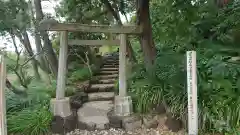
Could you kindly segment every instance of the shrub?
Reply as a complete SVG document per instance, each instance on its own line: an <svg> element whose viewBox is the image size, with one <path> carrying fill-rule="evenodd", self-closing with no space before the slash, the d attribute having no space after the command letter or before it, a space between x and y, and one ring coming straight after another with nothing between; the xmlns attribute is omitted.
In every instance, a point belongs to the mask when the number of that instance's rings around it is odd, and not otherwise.
<svg viewBox="0 0 240 135"><path fill-rule="evenodd" d="M71 82L81 81L90 79L91 75L91 74L88 68L86 67L83 68L78 70L77 70L73 72L72 73L69 79Z"/></svg>
<svg viewBox="0 0 240 135"><path fill-rule="evenodd" d="M50 123L52 119L52 115L46 106L35 106L37 107L30 108L26 108L19 112L16 112L8 114L7 123L8 132L11 133L23 134L28 135L44 135L48 133L49 133L49 131Z"/></svg>
<svg viewBox="0 0 240 135"><path fill-rule="evenodd" d="M238 97L240 94L240 68L239 64L230 63L226 61L226 56L223 55L210 50L201 50L201 49L197 51L198 58L197 62L198 70L198 97L199 119L199 128L205 131L218 132L227 132L233 129L237 129L239 127L240 115L240 101ZM133 101L136 107L136 111L143 113L149 111L156 104L162 102L166 103L169 111L174 115L186 122L187 108L187 94L186 79L185 58L185 54L175 53L170 53L168 54L161 53L158 57L156 63L156 76L151 78L148 77L144 70L140 70L134 73L131 79L132 84L130 88L130 92L133 96Z"/></svg>
<svg viewBox="0 0 240 135"><path fill-rule="evenodd" d="M54 89L55 85L54 85L47 87L42 83L40 82L32 82L28 87L27 93L27 97L24 97L20 95L17 95L7 90L6 96L7 104L7 122L8 132L11 133L21 134L32 135L43 135L47 133L49 133L49 125L51 121L52 115L49 110L49 106L51 97L51 93L56 90Z"/></svg>
<svg viewBox="0 0 240 135"><path fill-rule="evenodd" d="M7 107L7 112L17 112L22 110L22 109L34 106L37 104L47 104L50 100L51 96L49 90L43 89L40 88L42 87L34 87L36 88L31 88L31 90L27 90L27 97L24 97L20 95L17 95L9 91L6 93ZM42 88L44 88L43 86Z"/></svg>

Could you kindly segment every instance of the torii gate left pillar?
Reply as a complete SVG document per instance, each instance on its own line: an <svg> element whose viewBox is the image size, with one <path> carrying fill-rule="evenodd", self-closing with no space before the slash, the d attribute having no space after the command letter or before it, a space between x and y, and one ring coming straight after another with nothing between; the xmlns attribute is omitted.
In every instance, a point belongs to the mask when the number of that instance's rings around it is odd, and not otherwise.
<svg viewBox="0 0 240 135"><path fill-rule="evenodd" d="M68 32L66 31L61 31L60 40L60 46L58 66L57 85L56 94L56 98L51 100L52 109L54 116L60 116L64 118L70 116L71 114L70 106L70 102L68 97L65 97L66 79L67 70L67 66L68 48Z"/></svg>

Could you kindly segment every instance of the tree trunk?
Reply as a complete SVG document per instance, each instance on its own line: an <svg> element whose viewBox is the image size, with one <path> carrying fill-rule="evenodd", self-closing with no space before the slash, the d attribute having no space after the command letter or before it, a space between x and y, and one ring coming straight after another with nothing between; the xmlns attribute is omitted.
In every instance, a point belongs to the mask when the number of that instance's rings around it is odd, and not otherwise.
<svg viewBox="0 0 240 135"><path fill-rule="evenodd" d="M227 5L227 4L231 2L231 0L216 0L214 1L218 8L222 8Z"/></svg>
<svg viewBox="0 0 240 135"><path fill-rule="evenodd" d="M22 53L18 51L18 49L15 39L15 35L11 33L10 33L14 47L15 47L15 52L17 56L16 65L13 70L16 75L17 76L20 83L24 88L27 88L27 86L24 82L23 78L22 77L18 72L19 68L20 64L19 66L20 56L21 58L20 53Z"/></svg>
<svg viewBox="0 0 240 135"><path fill-rule="evenodd" d="M35 15L34 8L34 2L31 2L31 12L32 22L34 29L34 35L36 47L37 52L39 55L38 54L37 58L39 62L39 65L41 69L49 74L50 73L51 73L50 69L49 68L48 63L44 56L44 53L42 52L43 50L42 51L42 46L40 34L38 30L38 26L39 22L37 22L34 16Z"/></svg>
<svg viewBox="0 0 240 135"><path fill-rule="evenodd" d="M25 48L28 53L29 57L33 57L34 55L30 42L28 35L26 31L23 31L22 36L23 34L23 39L24 43L23 43ZM34 58L32 58L31 62L33 66L34 74L36 78L36 79L40 80L40 75L38 69L38 63L36 59Z"/></svg>
<svg viewBox="0 0 240 135"><path fill-rule="evenodd" d="M43 47L44 51L46 51L47 57L51 67L52 72L55 77L57 76L58 68L58 62L57 57L52 47L52 44L50 40L47 32L45 31L40 31L40 33L42 37L44 42L44 46ZM35 24L39 24L39 23L43 18L43 14L41 4L41 0L34 0L34 2L36 13L36 21L37 23Z"/></svg>
<svg viewBox="0 0 240 135"><path fill-rule="evenodd" d="M49 68L48 63L44 56L44 52L43 54L42 50L43 52L41 42L41 38L37 31L36 30L35 28L35 37L34 35L35 39L37 53L39 54L37 57L39 61L40 67L42 70L49 74L50 73L51 73L50 69Z"/></svg>
<svg viewBox="0 0 240 135"><path fill-rule="evenodd" d="M151 73L153 70L153 66L155 61L156 55L156 50L153 39L152 34L152 29L150 20L149 9L149 0L138 0L137 7L138 24L142 27L143 31L143 32L140 37L141 41L140 41L144 56L145 66L148 73Z"/></svg>
<svg viewBox="0 0 240 135"><path fill-rule="evenodd" d="M120 16L118 12L114 10L114 9L111 4L108 0L101 0L102 2L103 3L104 3L106 7L113 16L117 22L118 24L118 25L122 26L123 24L120 18ZM132 59L131 60L136 62L136 58L133 51L132 47L129 40L127 40L127 54L128 58Z"/></svg>

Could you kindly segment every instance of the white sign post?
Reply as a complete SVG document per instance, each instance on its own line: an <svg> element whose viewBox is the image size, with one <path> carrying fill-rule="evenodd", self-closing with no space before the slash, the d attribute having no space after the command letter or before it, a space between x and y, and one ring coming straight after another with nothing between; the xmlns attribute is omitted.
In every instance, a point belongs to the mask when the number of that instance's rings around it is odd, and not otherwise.
<svg viewBox="0 0 240 135"><path fill-rule="evenodd" d="M6 69L5 60L3 55L0 55L0 135L7 135L7 131L6 116L6 106L5 95L5 91L6 75Z"/></svg>
<svg viewBox="0 0 240 135"><path fill-rule="evenodd" d="M186 56L187 54L187 83L188 89L187 87L188 95L188 135L197 135L198 133L198 115L197 98L197 75L196 68L197 70L196 63L196 52L194 51L187 51Z"/></svg>

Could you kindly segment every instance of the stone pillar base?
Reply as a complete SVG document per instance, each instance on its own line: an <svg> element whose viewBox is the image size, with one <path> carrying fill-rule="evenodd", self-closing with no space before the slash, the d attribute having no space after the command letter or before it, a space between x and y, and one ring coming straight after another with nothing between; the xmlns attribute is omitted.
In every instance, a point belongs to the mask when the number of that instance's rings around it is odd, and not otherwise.
<svg viewBox="0 0 240 135"><path fill-rule="evenodd" d="M116 116L130 116L132 113L133 112L132 107L132 101L130 96L123 96L125 97L121 96L115 96L115 101L114 112Z"/></svg>
<svg viewBox="0 0 240 135"><path fill-rule="evenodd" d="M69 98L66 98L62 99L59 100L57 99L52 99L51 102L50 107L52 112L54 116L52 120L51 127L52 133L56 134L60 134L64 135L69 132L74 131L72 130L76 129L77 123L77 117L76 112L72 112L70 108L70 103Z"/></svg>
<svg viewBox="0 0 240 135"><path fill-rule="evenodd" d="M50 103L51 112L52 112L54 116L58 116L65 117L70 116L72 114L70 108L70 102L69 98L59 99L53 98L55 99L51 99L51 105Z"/></svg>

